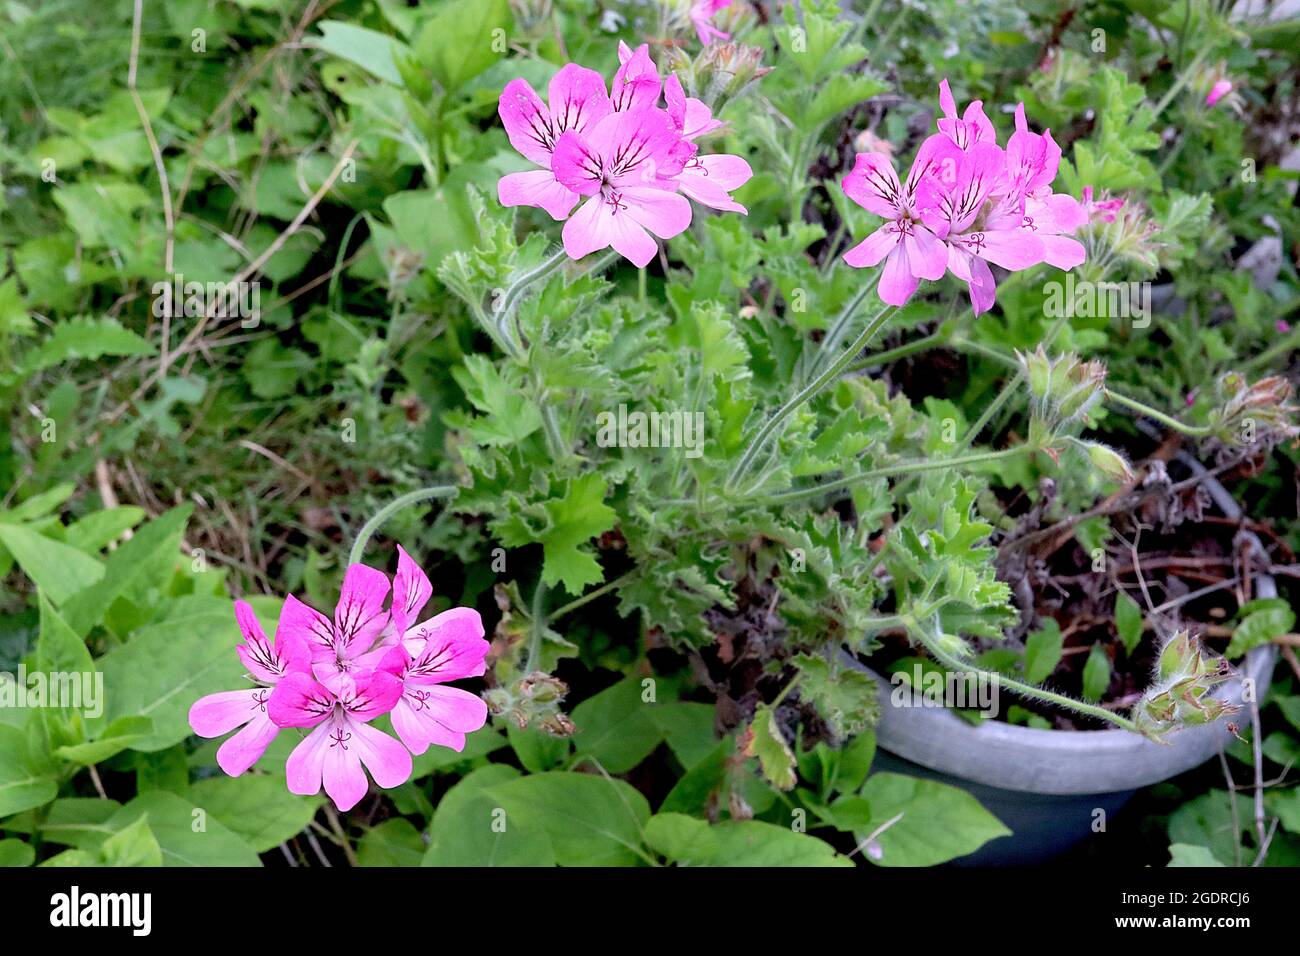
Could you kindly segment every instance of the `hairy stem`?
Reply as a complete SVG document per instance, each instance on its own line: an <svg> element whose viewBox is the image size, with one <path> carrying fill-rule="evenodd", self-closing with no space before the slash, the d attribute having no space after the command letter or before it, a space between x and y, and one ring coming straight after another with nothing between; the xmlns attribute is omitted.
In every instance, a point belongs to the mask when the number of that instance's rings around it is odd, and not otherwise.
<svg viewBox="0 0 1300 956"><path fill-rule="evenodd" d="M1106 399L1139 414L1150 418L1170 428L1192 437L1203 437L1211 433L1210 426L1194 426L1186 424L1137 400L1128 397L1107 387L1105 391Z"/></svg>
<svg viewBox="0 0 1300 956"><path fill-rule="evenodd" d="M733 490L748 473L767 442L791 414L833 380L849 365L867 343L885 323L896 309L891 306L885 306L873 317L855 340L834 361L768 418L740 458L726 482L727 490ZM864 294L860 293L855 299L855 303L860 302Z"/></svg>
<svg viewBox="0 0 1300 956"><path fill-rule="evenodd" d="M364 524L358 533L349 554L349 565L359 563L364 555L365 548L375 531L390 517L397 512L414 504L428 500L453 497L459 491L456 485L441 485L421 488L401 496L379 510Z"/></svg>

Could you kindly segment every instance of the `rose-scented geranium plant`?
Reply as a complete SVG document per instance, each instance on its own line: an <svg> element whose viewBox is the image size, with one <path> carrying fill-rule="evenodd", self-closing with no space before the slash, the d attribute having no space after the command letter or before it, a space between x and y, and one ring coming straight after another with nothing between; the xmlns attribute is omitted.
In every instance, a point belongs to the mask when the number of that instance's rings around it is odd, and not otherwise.
<svg viewBox="0 0 1300 956"><path fill-rule="evenodd" d="M463 751L466 735L485 725L487 707L480 696L444 683L483 675L488 647L478 611L458 607L418 622L417 618L433 592L426 574L399 545L398 568L392 587L385 573L358 563L349 565L332 619L289 595L285 600L273 643L268 641L249 604L237 600L234 610L245 642L235 648L255 688L208 695L190 708L190 726L202 737L217 737L243 727L218 750L218 763L231 777L240 775L258 761L281 729L294 728L310 731L288 758L286 769L289 791L309 796L324 789L339 810L349 810L368 792L366 769L380 787L395 788L410 779L413 755L423 754L431 744ZM389 713L400 743L370 723Z"/></svg>

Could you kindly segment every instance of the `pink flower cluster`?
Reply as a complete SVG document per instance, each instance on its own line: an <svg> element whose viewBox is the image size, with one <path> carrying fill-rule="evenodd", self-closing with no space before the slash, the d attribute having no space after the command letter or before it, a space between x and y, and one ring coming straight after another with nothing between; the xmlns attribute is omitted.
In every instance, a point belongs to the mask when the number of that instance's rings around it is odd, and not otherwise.
<svg viewBox="0 0 1300 956"><path fill-rule="evenodd" d="M960 117L946 80L939 87L943 116L937 123L939 131L923 141L905 182L900 183L889 156L878 152L858 154L852 171L843 179L842 188L850 199L887 222L843 256L852 267L869 267L884 261L877 294L888 304L903 305L916 290L921 279L938 280L948 271L967 283L974 312L980 314L994 305L996 284L989 263L1015 272L1043 262L1068 270L1085 260L1085 248L1069 235L1088 222L1087 212L1074 197L1051 192L1062 153L1048 131L1038 134L1028 131L1023 104L1016 107L1015 130L1004 149L997 144L994 129L978 100L971 103Z"/></svg>
<svg viewBox="0 0 1300 956"><path fill-rule="evenodd" d="M188 723L201 737L218 737L239 729L217 750L218 765L234 777L253 767L282 728L310 730L289 756L286 766L288 790L301 795L317 794L322 787L340 810L352 809L369 789L364 766L380 787L393 788L411 778L413 754L423 754L432 743L462 751L466 734L483 727L488 707L479 696L444 683L484 674L488 645L479 613L471 608L457 607L417 623L417 617L433 593L429 578L400 546L398 569L390 588L387 574L358 563L348 567L332 620L290 595L285 601L272 644L246 602L235 601L236 619L244 641L236 649L254 687L208 695L191 706ZM387 712L400 742L369 724Z"/></svg>
<svg viewBox="0 0 1300 956"><path fill-rule="evenodd" d="M506 206L535 205L565 224L562 237L566 253L574 260L610 246L640 268L648 264L658 251L654 236L668 240L688 228L692 218L691 200L718 210L748 212L729 195L753 176L747 161L732 155L698 155L697 138L723 125L703 102L686 96L675 74L663 81L649 56L648 43L633 51L620 42L620 65L608 90L601 74L576 64L565 65L551 80L546 104L523 78L509 81L499 98L499 113L512 146L539 169L505 175L498 183L499 200Z"/></svg>

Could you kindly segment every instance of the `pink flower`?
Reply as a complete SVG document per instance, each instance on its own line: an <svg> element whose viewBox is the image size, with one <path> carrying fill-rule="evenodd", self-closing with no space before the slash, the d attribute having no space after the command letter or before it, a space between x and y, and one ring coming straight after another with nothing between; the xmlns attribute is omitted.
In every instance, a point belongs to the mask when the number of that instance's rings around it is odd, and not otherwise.
<svg viewBox="0 0 1300 956"><path fill-rule="evenodd" d="M197 735L208 738L221 736L239 727L244 728L222 744L217 753L217 763L229 776L238 776L258 761L280 729L268 716L267 701L273 688L291 671L305 669L310 659L308 650L295 633L278 630L274 645L268 641L250 605L243 601L235 601L236 620L244 640L236 649L256 686L251 689L216 693L203 697L191 706L188 716L189 724Z"/></svg>
<svg viewBox="0 0 1300 956"><path fill-rule="evenodd" d="M1291 331L1291 325L1284 319L1278 319L1275 323L1275 330L1279 333L1284 334Z"/></svg>
<svg viewBox="0 0 1300 956"><path fill-rule="evenodd" d="M994 129L991 122L985 114L980 100L974 100L967 107L963 116L959 119L955 102L946 78L940 82L940 103L944 116L937 123L939 130L959 148L963 150L968 149L974 142L994 142L996 138Z"/></svg>
<svg viewBox="0 0 1300 956"><path fill-rule="evenodd" d="M487 706L481 697L458 688L439 686L449 681L484 675L489 647L480 615L471 608L454 608L412 626L433 591L426 575L401 547L393 592L393 638L379 668L392 674L402 683L402 693L392 711L392 722L397 735L413 754L423 754L431 743L462 752L466 734L482 728L487 718Z"/></svg>
<svg viewBox="0 0 1300 956"><path fill-rule="evenodd" d="M1094 191L1092 186L1085 186L1082 190L1082 205L1089 222L1114 222L1117 216L1118 211L1125 204L1125 200L1121 198L1105 198L1094 200ZM1103 193L1104 197L1109 197L1109 193Z"/></svg>
<svg viewBox="0 0 1300 956"><path fill-rule="evenodd" d="M551 171L551 159L556 140L567 130L582 131L611 112L613 108L600 73L569 63L553 76L548 91L549 106L544 103L528 83L521 78L509 81L499 97L499 113L511 144L524 156L542 168L503 176L498 184L499 199L504 206L528 205L542 208L558 221L565 219L581 198L557 182ZM652 99L658 96L657 86Z"/></svg>
<svg viewBox="0 0 1300 956"><path fill-rule="evenodd" d="M901 184L889 158L881 153L857 154L853 170L842 180L842 189L849 199L887 221L867 238L844 254L844 261L853 268L874 266L883 259L885 263L877 288L878 297L890 305L903 305L915 291L921 278L934 280L942 277L947 267L948 250L931 229L920 218L920 208L930 203L934 173L943 167L944 154L954 150L942 137L931 137L921 147L905 184Z"/></svg>
<svg viewBox="0 0 1300 956"><path fill-rule="evenodd" d="M355 806L369 789L363 765L380 787L394 788L409 779L413 768L410 752L396 740L367 724L371 720L393 709L403 691L399 679L385 671L364 671L354 675L342 674L328 687L306 673L291 673L274 688L267 707L272 721L280 727L316 728L292 751L286 764L287 789L298 795L316 795L322 786L341 812Z"/></svg>
<svg viewBox="0 0 1300 956"><path fill-rule="evenodd" d="M728 154L712 154L692 157L674 180L680 191L692 200L714 209L747 214L747 208L731 198L730 193L750 180L753 174L750 166L742 157ZM698 99L686 97L679 80L674 73L665 83L665 97L668 115L684 140L689 141L723 126L722 122L714 119L708 106Z"/></svg>
<svg viewBox="0 0 1300 956"><path fill-rule="evenodd" d="M1020 196L1013 192L997 202L988 202L996 184L1006 182L1007 164L1003 151L992 142L981 141L971 144L959 163L955 185L950 191L938 194L932 206L923 210L922 217L938 235L943 237L948 249L947 267L960 279L967 283L974 313L978 315L990 309L995 299L995 281L988 262L1014 271L1027 268L1043 260L1045 253L1042 242L1031 229L1024 228Z"/></svg>
<svg viewBox="0 0 1300 956"><path fill-rule="evenodd" d="M455 608L438 615L407 632L408 636L389 651L381 664L381 669L393 674L402 684L402 695L392 711L393 726L399 737L412 753L423 754L431 743L458 751L463 751L466 734L479 729L487 722L487 706L481 697L459 688L440 686L449 681L484 675L488 648L481 619L476 611L468 608Z"/></svg>
<svg viewBox="0 0 1300 956"><path fill-rule="evenodd" d="M708 21L723 9L728 8L733 0L693 0L690 16L698 37L701 43L707 45L714 39L729 40L731 35L712 26Z"/></svg>
<svg viewBox="0 0 1300 956"><path fill-rule="evenodd" d="M373 646L389 624L389 612L384 609L390 586L387 574L360 564L352 564L346 571L339 598L332 620L291 595L286 598L279 622L279 631L300 637L310 652L313 669L319 679L327 681L348 671L373 667L377 661Z"/></svg>
<svg viewBox="0 0 1300 956"><path fill-rule="evenodd" d="M620 40L618 50L620 65L611 83L611 102L613 111L628 112L655 108L658 103L662 85L658 71L649 55L649 44L643 44L634 51Z"/></svg>
<svg viewBox="0 0 1300 956"><path fill-rule="evenodd" d="M691 224L691 206L685 198L677 194L672 179L681 172L694 149L682 150L683 141L667 113L657 108L609 115L581 134L570 129L556 140L552 165L557 181L574 192L589 198L565 224L562 235L566 253L575 259L610 246L640 268L646 266L658 251L653 235L667 240L679 234Z"/></svg>
<svg viewBox="0 0 1300 956"><path fill-rule="evenodd" d="M1215 82L1205 97L1205 104L1212 107L1233 89L1233 83L1229 80L1225 78Z"/></svg>

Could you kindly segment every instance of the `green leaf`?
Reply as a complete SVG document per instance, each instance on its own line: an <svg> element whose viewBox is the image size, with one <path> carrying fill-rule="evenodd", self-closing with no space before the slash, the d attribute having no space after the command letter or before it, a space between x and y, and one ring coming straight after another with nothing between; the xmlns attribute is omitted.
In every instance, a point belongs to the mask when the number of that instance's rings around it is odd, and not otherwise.
<svg viewBox="0 0 1300 956"><path fill-rule="evenodd" d="M163 866L225 867L232 866L260 866L261 862L256 853L241 837L201 809L173 794L163 791L151 791L138 796L127 804L107 822L115 830L121 830L145 816L161 850Z"/></svg>
<svg viewBox="0 0 1300 956"><path fill-rule="evenodd" d="M61 746L54 750L54 756L81 766L87 766L99 763L129 748L152 733L153 728L152 721L145 717L125 716L116 719L92 742Z"/></svg>
<svg viewBox="0 0 1300 956"><path fill-rule="evenodd" d="M488 792L507 813L507 826L545 834L550 840L556 861L563 866L594 866L631 865L642 859L642 830L650 815L648 803L642 794L624 781L591 774L562 772L528 775L511 781L488 786Z"/></svg>
<svg viewBox="0 0 1300 956"><path fill-rule="evenodd" d="M327 20L320 23L322 36L313 39L312 44L323 51L356 64L382 80L400 86L402 81L396 65L396 56L410 56L410 49L401 41L382 33L341 21Z"/></svg>
<svg viewBox="0 0 1300 956"><path fill-rule="evenodd" d="M1026 638L1024 658L1024 677L1029 683L1038 684L1046 680L1054 671L1062 656L1063 636L1055 619L1047 618L1043 628L1031 634Z"/></svg>
<svg viewBox="0 0 1300 956"><path fill-rule="evenodd" d="M837 852L827 843L808 834L796 832L786 827L756 820L724 822L713 828L718 840L717 853L705 865L732 867L853 867L852 861Z"/></svg>
<svg viewBox="0 0 1300 956"><path fill-rule="evenodd" d="M614 774L625 773L640 764L662 741L663 734L653 715L659 705L642 701L642 683L634 677L629 677L579 704L571 714L578 731L573 738L575 751L578 755L595 759L605 771Z"/></svg>
<svg viewBox="0 0 1300 956"><path fill-rule="evenodd" d="M406 819L398 817L383 822L367 831L360 839L357 849L358 866L403 867L414 867L420 865L427 849L418 830Z"/></svg>
<svg viewBox="0 0 1300 956"><path fill-rule="evenodd" d="M94 851L115 831L107 823L123 806L115 800L73 797L56 799L47 809L37 828L43 841Z"/></svg>
<svg viewBox="0 0 1300 956"><path fill-rule="evenodd" d="M417 780L432 773L456 767L457 765L484 757L505 746L508 742L498 731L488 726L466 735L465 746L460 753L444 747L430 747L423 755L413 755L413 767L412 780Z"/></svg>
<svg viewBox="0 0 1300 956"><path fill-rule="evenodd" d="M794 755L777 725L775 711L766 704L757 708L750 730L750 737L745 753L759 759L764 778L779 790L789 790L794 787L796 780Z"/></svg>
<svg viewBox="0 0 1300 956"><path fill-rule="evenodd" d="M1084 666L1082 678L1082 695L1085 700L1095 702L1101 699L1109 686L1111 678L1111 664L1110 659L1101 643L1094 643Z"/></svg>
<svg viewBox="0 0 1300 956"><path fill-rule="evenodd" d="M799 696L815 704L818 713L827 723L837 738L845 738L859 733L875 723L879 716L877 683L864 672L846 667L837 661L833 663L823 658L800 653L792 661L799 671Z"/></svg>
<svg viewBox="0 0 1300 956"><path fill-rule="evenodd" d="M471 403L482 415L464 423L479 443L490 446L510 446L518 444L542 427L541 411L516 386L506 381L487 356L471 354L464 357L464 366L452 368L452 375Z"/></svg>
<svg viewBox="0 0 1300 956"><path fill-rule="evenodd" d="M6 724L0 724L0 818L46 804L55 798L58 784L54 778L38 771L34 764L24 729Z"/></svg>
<svg viewBox="0 0 1300 956"><path fill-rule="evenodd" d="M0 541L9 551L25 573L55 605L61 605L72 595L102 578L104 574L104 567L97 559L73 547L40 534L24 526L0 522Z"/></svg>
<svg viewBox="0 0 1300 956"><path fill-rule="evenodd" d="M687 863L711 859L717 854L720 842L713 828L706 821L680 813L662 812L653 816L646 824L644 835L647 845L661 855L674 862Z"/></svg>
<svg viewBox="0 0 1300 956"><path fill-rule="evenodd" d="M171 509L147 524L109 556L103 578L71 597L65 609L69 625L77 635L84 636L92 627L100 622L114 600L141 584L152 582L161 587L170 578L171 570L179 559L180 541L193 507L188 504Z"/></svg>
<svg viewBox="0 0 1300 956"><path fill-rule="evenodd" d="M1295 612L1288 606L1279 606L1273 605L1247 614L1233 632L1233 636L1225 652L1225 657L1236 658L1245 654L1254 648L1270 642L1276 637L1291 631L1296 622Z"/></svg>
<svg viewBox="0 0 1300 956"><path fill-rule="evenodd" d="M568 756L571 745L571 739L567 737L559 737L546 733L534 725L522 730L512 723L507 725L507 738L518 759L525 769L533 773L540 773L558 767Z"/></svg>
<svg viewBox="0 0 1300 956"><path fill-rule="evenodd" d="M24 356L19 372L26 378L40 371L70 360L93 360L105 356L128 357L154 354L155 350L148 342L113 319L97 319L78 317L58 323L51 334Z"/></svg>
<svg viewBox="0 0 1300 956"><path fill-rule="evenodd" d="M451 0L442 5L437 14L424 25L415 38L413 51L416 61L431 71L446 92L454 91L487 69L505 55L504 41L513 22L507 0Z"/></svg>
<svg viewBox="0 0 1300 956"><path fill-rule="evenodd" d="M100 855L105 865L116 867L160 867L164 863L162 850L158 841L147 822L148 816L142 814L135 822L123 828L106 839L100 847Z"/></svg>
<svg viewBox="0 0 1300 956"><path fill-rule="evenodd" d="M1225 865L1216 858L1207 847L1184 844L1173 844L1169 847L1171 858L1168 867L1221 867Z"/></svg>
<svg viewBox="0 0 1300 956"><path fill-rule="evenodd" d="M715 730L715 707L709 704L677 701L669 701L655 705L650 712L651 719L656 723L669 748L686 769L693 767L710 754L717 746L719 741Z"/></svg>
<svg viewBox="0 0 1300 956"><path fill-rule="evenodd" d="M554 866L555 857L549 836L542 828L520 826L506 814L488 788L520 778L518 771L508 765L491 764L469 773L444 795L433 817L429 831L430 843L422 862L424 866L442 867L477 866L485 867Z"/></svg>
<svg viewBox="0 0 1300 956"><path fill-rule="evenodd" d="M1140 605L1124 591L1117 592L1115 611L1117 632L1123 643L1128 654L1132 655L1143 634L1143 615Z"/></svg>
<svg viewBox="0 0 1300 956"><path fill-rule="evenodd" d="M859 842L895 817L900 817L875 838L882 851L880 859L872 861L882 866L932 866L972 853L988 841L1011 833L967 791L946 784L892 773L876 773L869 777L860 794L870 806L870 821L853 829Z"/></svg>
<svg viewBox="0 0 1300 956"><path fill-rule="evenodd" d="M614 525L618 515L603 501L607 491L605 481L599 473L590 472L566 481L562 497L547 500L541 507L546 519L546 526L537 532L516 521L501 523L499 530L503 543L510 547L521 546L538 541L543 547L543 580L549 587L561 583L570 594L579 595L586 586L602 581L602 571L588 543L591 538L608 530Z"/></svg>
<svg viewBox="0 0 1300 956"><path fill-rule="evenodd" d="M0 868L9 867L24 867L31 866L35 859L35 851L27 842L17 839L0 839Z"/></svg>
<svg viewBox="0 0 1300 956"><path fill-rule="evenodd" d="M286 789L283 779L268 775L246 773L236 778L223 776L201 779L190 785L190 795L194 804L244 839L258 853L269 851L305 830L324 800L320 796L306 797L293 794Z"/></svg>
<svg viewBox="0 0 1300 956"><path fill-rule="evenodd" d="M233 649L240 640L234 618L226 602L214 599L202 601L199 613L164 620L136 631L129 641L100 658L99 667L104 676L106 722L125 716L143 716L153 720L153 732L132 745L133 749L149 752L165 749L184 739L191 734L187 718L189 709L201 696L241 686L243 668Z"/></svg>

